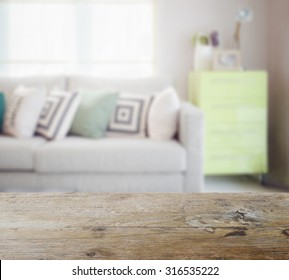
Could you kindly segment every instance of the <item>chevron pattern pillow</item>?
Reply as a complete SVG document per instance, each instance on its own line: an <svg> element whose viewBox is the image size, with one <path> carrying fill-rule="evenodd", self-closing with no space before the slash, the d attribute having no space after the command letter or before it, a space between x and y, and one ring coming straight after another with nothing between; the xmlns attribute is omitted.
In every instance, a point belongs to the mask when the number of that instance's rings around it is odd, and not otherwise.
<svg viewBox="0 0 289 280"><path fill-rule="evenodd" d="M66 92L61 90L55 89L47 96L45 104L43 109L41 113L36 132L40 135L49 140L58 140L64 138L67 134L69 130L79 105L80 101L80 95L75 92Z"/></svg>

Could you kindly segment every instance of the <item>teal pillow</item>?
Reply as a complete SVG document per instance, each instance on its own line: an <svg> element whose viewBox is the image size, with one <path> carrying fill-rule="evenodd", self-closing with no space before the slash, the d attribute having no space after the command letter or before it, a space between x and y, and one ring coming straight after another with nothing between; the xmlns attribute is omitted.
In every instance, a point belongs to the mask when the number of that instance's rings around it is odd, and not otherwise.
<svg viewBox="0 0 289 280"><path fill-rule="evenodd" d="M0 93L0 134L3 130L4 115L5 113L5 97L3 93Z"/></svg>
<svg viewBox="0 0 289 280"><path fill-rule="evenodd" d="M95 139L104 137L111 117L113 113L116 106L118 97L118 93L114 92L100 92L80 91L81 99L80 105L78 109L72 124L70 132L72 134Z"/></svg>

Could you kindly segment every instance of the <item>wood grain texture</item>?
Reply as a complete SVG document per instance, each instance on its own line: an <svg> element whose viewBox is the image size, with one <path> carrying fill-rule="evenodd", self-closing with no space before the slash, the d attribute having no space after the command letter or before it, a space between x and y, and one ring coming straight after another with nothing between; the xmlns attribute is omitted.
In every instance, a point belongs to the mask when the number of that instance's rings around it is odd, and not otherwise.
<svg viewBox="0 0 289 280"><path fill-rule="evenodd" d="M28 194L0 193L0 259L289 259L289 194L151 194L78 193L68 194Z"/></svg>

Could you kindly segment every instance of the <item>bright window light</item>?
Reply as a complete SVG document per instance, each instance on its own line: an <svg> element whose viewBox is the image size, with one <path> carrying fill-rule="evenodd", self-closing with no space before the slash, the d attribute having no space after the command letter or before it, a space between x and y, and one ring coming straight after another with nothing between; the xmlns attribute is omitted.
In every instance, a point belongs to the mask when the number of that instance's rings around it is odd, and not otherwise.
<svg viewBox="0 0 289 280"><path fill-rule="evenodd" d="M154 54L154 0L122 0L42 1L0 1L0 75L55 74L86 74L104 76L114 76L118 77L125 76L149 76L154 74L155 63Z"/></svg>

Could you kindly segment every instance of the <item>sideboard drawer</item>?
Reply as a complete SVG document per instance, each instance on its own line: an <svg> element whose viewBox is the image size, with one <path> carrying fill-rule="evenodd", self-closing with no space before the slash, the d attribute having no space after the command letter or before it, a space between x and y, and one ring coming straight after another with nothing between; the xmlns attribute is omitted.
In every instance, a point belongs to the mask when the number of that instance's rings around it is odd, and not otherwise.
<svg viewBox="0 0 289 280"><path fill-rule="evenodd" d="M264 108L248 107L247 109L241 108L235 108L217 109L209 111L205 116L205 119L206 123L221 123L226 122L230 123L247 122L265 122L267 117L267 110Z"/></svg>
<svg viewBox="0 0 289 280"><path fill-rule="evenodd" d="M225 109L229 108L232 109L239 109L241 108L245 110L248 108L257 107L255 108L261 107L263 108L267 106L267 100L265 96L262 98L257 98L253 96L243 96L239 98L235 98L235 97L230 95L225 98L220 98L217 96L213 96L206 98L201 98L200 102L200 106L206 110Z"/></svg>
<svg viewBox="0 0 289 280"><path fill-rule="evenodd" d="M266 95L267 89L267 85L266 81L267 79L267 75L264 71L263 73L255 72L247 73L249 72L241 72L237 74L230 72L225 73L223 72L214 72L202 75L201 82L203 96L223 98L227 98L231 96L235 98L243 98L246 96L250 97L254 96L258 98Z"/></svg>
<svg viewBox="0 0 289 280"><path fill-rule="evenodd" d="M263 122L258 123L249 123L229 124L227 123L211 124L206 127L206 149L230 147L235 149L242 148L250 148L261 147L266 148L267 143L266 139L267 131L266 127Z"/></svg>
<svg viewBox="0 0 289 280"><path fill-rule="evenodd" d="M225 152L219 153L215 153L207 152L205 159L206 163L205 168L205 173L209 175L215 175L222 174L226 175L233 174L245 174L258 173L262 173L266 172L267 168L267 163L266 165L267 160L265 155L263 152L255 153L241 153L233 155L224 153Z"/></svg>

